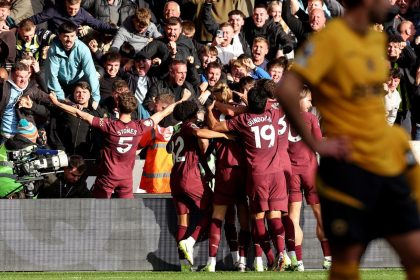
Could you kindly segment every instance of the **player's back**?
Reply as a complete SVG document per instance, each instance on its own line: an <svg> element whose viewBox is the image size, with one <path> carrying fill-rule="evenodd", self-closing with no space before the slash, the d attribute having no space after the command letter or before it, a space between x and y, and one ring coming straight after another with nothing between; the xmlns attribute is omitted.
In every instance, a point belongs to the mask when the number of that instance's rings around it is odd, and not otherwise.
<svg viewBox="0 0 420 280"><path fill-rule="evenodd" d="M275 173L282 170L280 163L279 150L279 141L278 141L280 114L279 110L274 109L270 109L260 114L244 113L226 122L229 130L238 132L243 141L246 157L248 173L255 175Z"/></svg>
<svg viewBox="0 0 420 280"><path fill-rule="evenodd" d="M198 164L199 164L199 150L198 141L192 132L196 129L200 129L193 123L187 122L182 124L178 132L175 133L170 141L169 145L172 145L173 160L174 164L172 168L170 182L172 194L184 191L191 188L202 187L201 175Z"/></svg>
<svg viewBox="0 0 420 280"><path fill-rule="evenodd" d="M214 139L214 142L216 154L216 168L225 168L237 166L244 166L245 161L243 145L241 143L240 139L235 140L235 141L223 139ZM225 115L218 110L213 108L213 113L216 119L220 121L224 121L232 118Z"/></svg>
<svg viewBox="0 0 420 280"><path fill-rule="evenodd" d="M346 136L351 142L351 160L358 165L372 172L382 175L390 176L399 174L404 169L405 163L403 150L407 149L406 138L402 130L388 126L385 119L385 111L383 103L384 90L383 85L387 78L388 74L387 58L385 50L386 39L384 35L372 30L365 35L361 35L351 30L342 19L335 19L330 22L325 29L313 35L298 53L292 70L305 78L313 87L313 99L323 118L323 128L327 137L341 137Z"/></svg>
<svg viewBox="0 0 420 280"><path fill-rule="evenodd" d="M115 180L122 180L131 178L135 160L136 152L141 136L147 131L153 128L153 123L150 119L142 121L132 121L125 123L119 120L112 120L108 118L95 118L93 122L94 126L102 130L104 137L102 160L99 168L98 175L106 176L108 179Z"/></svg>

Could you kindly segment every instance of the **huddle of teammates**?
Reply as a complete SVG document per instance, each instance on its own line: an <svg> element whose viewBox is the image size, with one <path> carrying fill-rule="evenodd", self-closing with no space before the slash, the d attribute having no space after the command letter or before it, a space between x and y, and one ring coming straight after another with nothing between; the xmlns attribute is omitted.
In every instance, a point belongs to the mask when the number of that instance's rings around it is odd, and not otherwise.
<svg viewBox="0 0 420 280"><path fill-rule="evenodd" d="M207 229L209 238L209 256L204 271L215 272L217 253L221 238L221 230L223 222L226 236L236 270L246 271L247 257L252 239L255 256L253 270L264 271L262 255L265 254L267 261L267 269L276 271L289 270L304 271L302 256L302 244L303 234L299 224L303 193L317 220L317 234L324 254L323 267L329 270L331 259L328 242L323 233L319 201L315 187L315 174L317 166L316 154L304 144L288 123L284 112L274 98L275 83L270 80L260 80L248 93L247 105L235 103L230 89L226 86L220 86L213 93L214 101L207 109L205 127L197 126L199 107L195 101L186 101L179 104L174 108L173 116L177 121L182 122L167 145L167 150L173 154L174 161L170 181L171 190L178 217L178 230L176 235L182 270L190 270L194 264L193 249L195 242ZM306 88L302 91L300 104L302 117L316 139L322 138L317 117L308 111L312 107L310 91ZM207 165L207 158L212 152L215 156L214 193L210 188L207 181L209 174L203 176L199 167ZM201 218L191 234L187 235L189 223L189 213L196 210L201 211ZM235 225L235 217L237 213L240 229L238 234ZM205 174L211 168L203 167ZM271 243L275 249L273 253ZM228 106L217 106L223 104Z"/></svg>

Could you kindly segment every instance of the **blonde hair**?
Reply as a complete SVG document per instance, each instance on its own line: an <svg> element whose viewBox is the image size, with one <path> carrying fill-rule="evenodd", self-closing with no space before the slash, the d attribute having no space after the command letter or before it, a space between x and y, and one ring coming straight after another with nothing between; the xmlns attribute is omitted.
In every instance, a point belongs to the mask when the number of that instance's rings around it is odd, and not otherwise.
<svg viewBox="0 0 420 280"><path fill-rule="evenodd" d="M231 89L230 89L226 83L222 82L218 82L212 89L212 93L215 98L216 101L223 103L227 103L232 100L233 96Z"/></svg>
<svg viewBox="0 0 420 280"><path fill-rule="evenodd" d="M300 99L303 99L311 95L311 91L308 86L304 85L299 95Z"/></svg>

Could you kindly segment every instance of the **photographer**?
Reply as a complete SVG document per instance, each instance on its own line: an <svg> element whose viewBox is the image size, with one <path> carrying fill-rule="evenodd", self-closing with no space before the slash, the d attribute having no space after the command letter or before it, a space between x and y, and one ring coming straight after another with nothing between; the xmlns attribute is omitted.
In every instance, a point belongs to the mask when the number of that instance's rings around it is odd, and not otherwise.
<svg viewBox="0 0 420 280"><path fill-rule="evenodd" d="M35 126L30 122L25 119L21 119L18 124L17 128L17 132L14 137L7 140L4 144L0 146L0 158L1 162L0 171L0 198L24 198L25 196L23 189L23 184L16 182L17 176L13 174L13 169L11 166L12 162L7 162L7 150L19 150L25 148L29 146L35 145L38 136L38 132Z"/></svg>
<svg viewBox="0 0 420 280"><path fill-rule="evenodd" d="M85 172L86 170L86 165L84 160L81 156L77 155L73 155L69 157L68 167L64 167L64 172L57 174L53 174L46 176L43 186L39 190L38 198L90 198L92 197L91 193L87 187Z"/></svg>

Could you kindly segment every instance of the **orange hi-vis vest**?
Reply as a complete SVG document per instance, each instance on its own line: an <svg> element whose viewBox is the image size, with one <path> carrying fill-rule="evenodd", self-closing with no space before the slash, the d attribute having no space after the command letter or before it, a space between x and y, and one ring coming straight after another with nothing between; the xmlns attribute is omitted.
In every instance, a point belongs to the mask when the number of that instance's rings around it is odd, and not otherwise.
<svg viewBox="0 0 420 280"><path fill-rule="evenodd" d="M140 183L140 188L144 190L148 193L170 193L170 175L173 164L172 155L166 152L166 146L173 133L173 127L163 128L158 126L141 137L139 146L143 148L147 147L148 148L143 169L142 177Z"/></svg>

